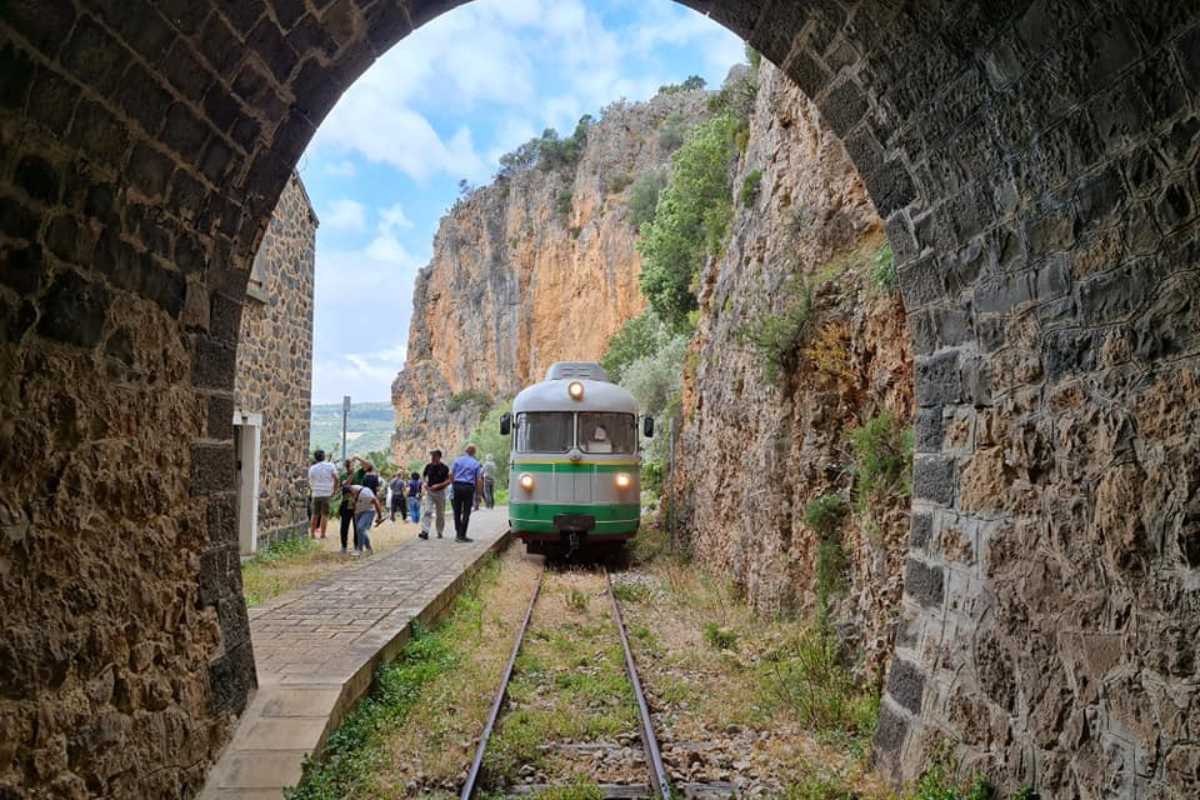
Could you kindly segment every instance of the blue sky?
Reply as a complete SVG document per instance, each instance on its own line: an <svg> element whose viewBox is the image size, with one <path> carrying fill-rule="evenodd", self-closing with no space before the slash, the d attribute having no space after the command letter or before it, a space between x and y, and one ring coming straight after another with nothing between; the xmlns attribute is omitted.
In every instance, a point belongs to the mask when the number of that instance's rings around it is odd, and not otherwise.
<svg viewBox="0 0 1200 800"><path fill-rule="evenodd" d="M429 260L437 222L456 197L459 179L485 184L495 172L499 156L551 126L569 134L579 117L618 99L641 100L652 96L659 86L698 73L716 87L731 65L743 59L743 43L718 24L670 0L475 0L428 23L387 52L343 96L321 126L298 167L321 221L317 236L313 402L337 402L347 393L357 402L390 400L390 385L404 361L415 275Z"/></svg>

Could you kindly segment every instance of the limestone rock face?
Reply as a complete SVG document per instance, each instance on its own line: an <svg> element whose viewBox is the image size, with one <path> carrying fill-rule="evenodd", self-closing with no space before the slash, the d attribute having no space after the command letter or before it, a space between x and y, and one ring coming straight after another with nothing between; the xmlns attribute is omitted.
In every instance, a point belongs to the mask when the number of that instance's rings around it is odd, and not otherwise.
<svg viewBox="0 0 1200 800"><path fill-rule="evenodd" d="M547 366L558 360L597 360L603 353L609 337L645 307L638 285L640 266L628 204L633 179L668 164L671 150L660 138L660 125L673 114L695 123L706 113L708 93L698 90L658 96L642 104L612 104L592 127L581 156L574 167L550 171L535 167L471 192L444 217L435 239L432 261L417 277L406 365L391 387L398 428L393 440L394 459L401 464L424 456L428 447L457 448L480 419L485 396L497 402L542 377Z"/></svg>
<svg viewBox="0 0 1200 800"><path fill-rule="evenodd" d="M847 491L850 451L846 432L884 409L906 427L912 415L912 355L903 306L898 294L875 289L868 275L884 239L882 224L840 142L820 122L815 107L777 71L764 63L747 147L733 184L739 201L731 239L722 257L711 261L702 273L700 326L685 379L684 417L674 452L675 468L669 495L674 531L707 566L732 578L753 604L764 612L811 609L815 603L818 536L803 522L806 503L822 494ZM836 602L834 619L858 639L872 666L879 670L890 649L892 620L900 600L908 518L908 499L900 496L865 519L849 514L841 528L850 588ZM746 341L746 331L802 302L805 284L813 290L812 310L794 366L773 383L764 376L764 359ZM740 194L747 175L762 172L757 194L747 207Z"/></svg>

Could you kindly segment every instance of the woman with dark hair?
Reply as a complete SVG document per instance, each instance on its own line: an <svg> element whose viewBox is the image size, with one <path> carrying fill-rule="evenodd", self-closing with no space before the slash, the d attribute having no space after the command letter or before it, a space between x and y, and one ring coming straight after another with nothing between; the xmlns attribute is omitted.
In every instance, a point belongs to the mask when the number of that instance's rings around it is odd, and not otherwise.
<svg viewBox="0 0 1200 800"><path fill-rule="evenodd" d="M419 523L421 510L421 491L422 487L420 474L414 471L410 473L407 489L409 514L413 523Z"/></svg>

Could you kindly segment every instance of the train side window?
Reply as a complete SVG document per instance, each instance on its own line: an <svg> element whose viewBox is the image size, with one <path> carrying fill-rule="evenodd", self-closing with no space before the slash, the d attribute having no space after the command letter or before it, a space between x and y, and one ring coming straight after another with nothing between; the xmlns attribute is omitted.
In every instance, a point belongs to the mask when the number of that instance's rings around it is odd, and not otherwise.
<svg viewBox="0 0 1200 800"><path fill-rule="evenodd" d="M567 412L527 412L517 415L516 442L516 451L523 453L564 453L570 450L574 436L574 414Z"/></svg>
<svg viewBox="0 0 1200 800"><path fill-rule="evenodd" d="M610 453L636 453L636 419L633 415L618 413L580 413L579 418L579 447L583 452L595 454Z"/></svg>

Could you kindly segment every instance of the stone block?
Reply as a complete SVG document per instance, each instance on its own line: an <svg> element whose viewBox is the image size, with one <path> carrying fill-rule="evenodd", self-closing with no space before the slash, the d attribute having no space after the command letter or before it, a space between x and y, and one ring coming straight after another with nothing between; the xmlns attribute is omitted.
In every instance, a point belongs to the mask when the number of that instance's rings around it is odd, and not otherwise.
<svg viewBox="0 0 1200 800"><path fill-rule="evenodd" d="M61 193L61 175L47 160L35 155L27 155L18 162L14 176L16 185L25 191L34 200L50 206L58 203Z"/></svg>
<svg viewBox="0 0 1200 800"><path fill-rule="evenodd" d="M13 239L31 241L35 239L41 223L41 215L33 211L30 207L10 196L0 196L0 232Z"/></svg>
<svg viewBox="0 0 1200 800"><path fill-rule="evenodd" d="M925 682L924 675L917 666L907 661L898 658L893 661L888 677L887 690L890 696L900 705L915 714L920 714Z"/></svg>
<svg viewBox="0 0 1200 800"><path fill-rule="evenodd" d="M6 4L4 21L27 39L36 48L52 60L64 43L66 32L70 31L76 19L76 14L71 0L14 0Z"/></svg>
<svg viewBox="0 0 1200 800"><path fill-rule="evenodd" d="M191 470L190 487L193 495L198 496L231 491L235 488L236 478L236 465L232 442L217 444L194 444L191 449Z"/></svg>
<svg viewBox="0 0 1200 800"><path fill-rule="evenodd" d="M257 686L257 681L252 646L248 640L243 644L231 651L227 651L209 665L209 694L210 698L209 711L214 714L229 713L240 714L245 707L250 691Z"/></svg>
<svg viewBox="0 0 1200 800"><path fill-rule="evenodd" d="M0 283L7 286L24 295L35 295L40 287L42 275L45 268L42 249L39 245L34 244L10 250L6 249L0 250Z"/></svg>
<svg viewBox="0 0 1200 800"><path fill-rule="evenodd" d="M287 41L275 21L266 16L261 19L247 37L246 43L270 69L276 80L282 83L286 82L299 61L299 57ZM402 16L399 11L395 10L395 16Z"/></svg>
<svg viewBox="0 0 1200 800"><path fill-rule="evenodd" d="M844 76L818 104L823 118L840 138L845 138L851 129L855 127L866 115L869 109L865 94L853 79ZM876 206L881 216L885 217L899 206L895 206L885 210L876 199Z"/></svg>
<svg viewBox="0 0 1200 800"><path fill-rule="evenodd" d="M962 393L959 366L960 357L958 351L948 351L925 357L918 357L915 383L917 402L920 407L926 407L957 404L961 401Z"/></svg>
<svg viewBox="0 0 1200 800"><path fill-rule="evenodd" d="M957 477L954 457L921 454L914 457L913 480L913 493L914 499L926 500L948 506L953 504L957 486Z"/></svg>
<svg viewBox="0 0 1200 800"><path fill-rule="evenodd" d="M982 357L973 357L962 362L961 373L962 399L978 408L991 405L992 401L991 374L991 363Z"/></svg>
<svg viewBox="0 0 1200 800"><path fill-rule="evenodd" d="M909 732L909 723L902 715L891 708L886 702L881 705L878 722L874 739L872 757L875 761L877 766L890 765L893 769L898 767L902 748Z"/></svg>
<svg viewBox="0 0 1200 800"><path fill-rule="evenodd" d="M915 310L938 300L945 296L941 276L941 266L938 260L932 256L927 256L916 261L898 268L898 280L906 308Z"/></svg>
<svg viewBox="0 0 1200 800"><path fill-rule="evenodd" d="M910 558L907 562L904 584L905 593L924 607L940 607L943 601L944 589L944 582L943 569L939 567L931 567L922 562Z"/></svg>
<svg viewBox="0 0 1200 800"><path fill-rule="evenodd" d="M203 334L198 334L194 340L192 382L197 388L216 389L226 391L232 390L236 369L236 350L234 346L223 343Z"/></svg>
<svg viewBox="0 0 1200 800"><path fill-rule="evenodd" d="M913 513L911 517L911 525L909 545L910 549L923 550L928 548L932 537L933 525L933 515L928 513Z"/></svg>
<svg viewBox="0 0 1200 800"><path fill-rule="evenodd" d="M916 198L916 189L908 169L900 158L888 162L877 172L864 178L876 207L881 216L886 217L910 205Z"/></svg>
<svg viewBox="0 0 1200 800"><path fill-rule="evenodd" d="M1013 275L1003 275L982 279L977 284L974 294L975 310L980 313L1000 313L1007 312L1034 299L1030 273L1020 273Z"/></svg>
<svg viewBox="0 0 1200 800"><path fill-rule="evenodd" d="M173 160L155 149L140 143L134 148L126 168L127 175L132 183L142 194L151 199L163 197L176 166Z"/></svg>
<svg viewBox="0 0 1200 800"><path fill-rule="evenodd" d="M88 281L71 270L60 272L48 289L42 303L42 315L37 327L37 333L41 336L69 344L87 348L93 347L100 341L110 305L110 294L102 284Z"/></svg>

